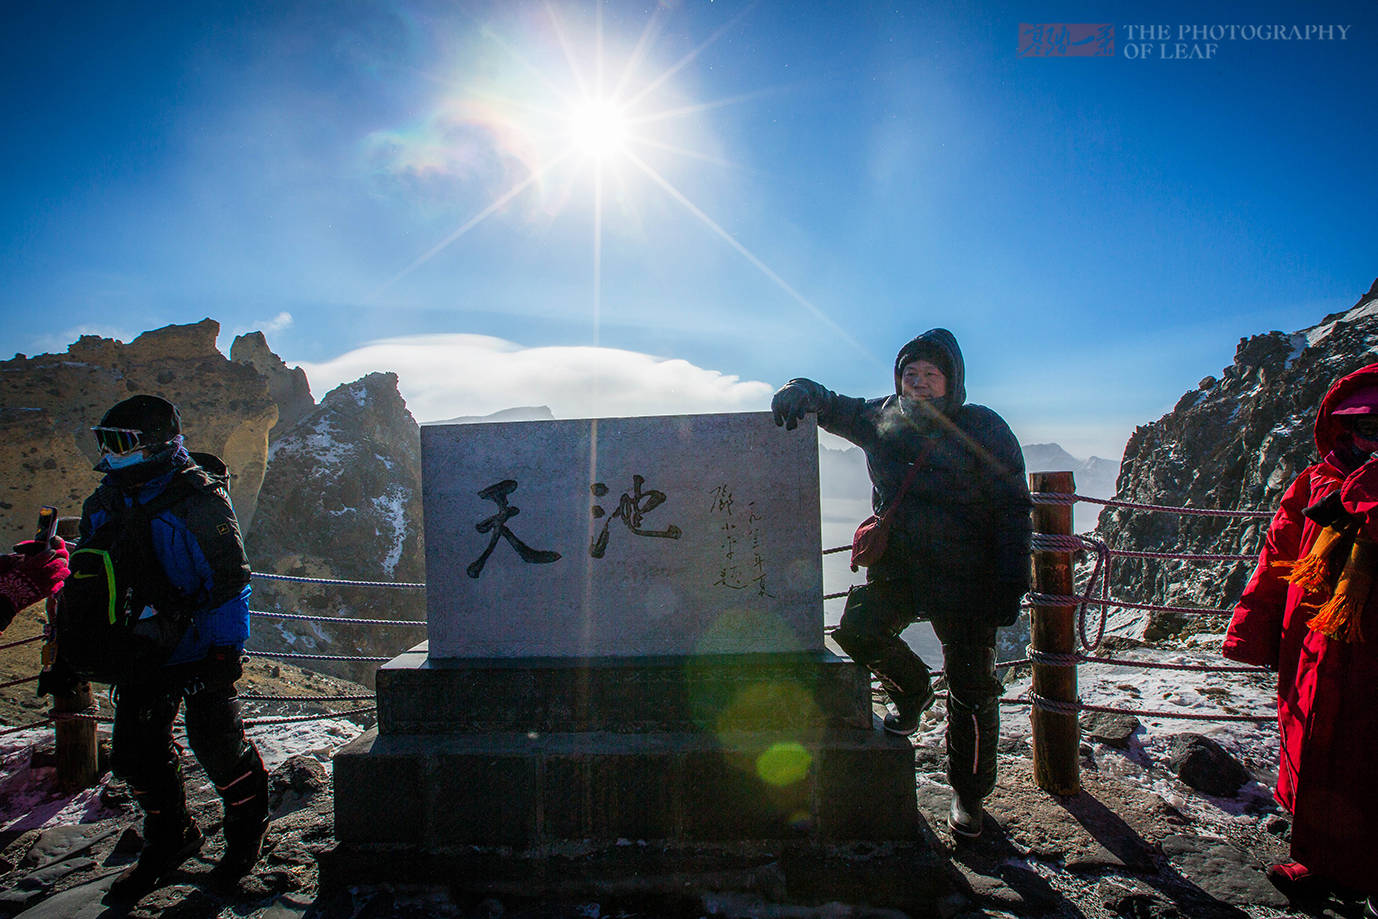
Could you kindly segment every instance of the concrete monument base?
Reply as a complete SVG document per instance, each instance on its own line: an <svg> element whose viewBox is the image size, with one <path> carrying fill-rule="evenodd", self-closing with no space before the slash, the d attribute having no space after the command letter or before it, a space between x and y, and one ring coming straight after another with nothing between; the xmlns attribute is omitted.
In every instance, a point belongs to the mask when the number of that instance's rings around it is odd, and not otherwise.
<svg viewBox="0 0 1378 919"><path fill-rule="evenodd" d="M357 883L365 873L377 879L454 881L464 877L500 886L506 877L528 894L533 877L552 890L603 874L634 886L652 877L681 877L688 871L713 890L712 877L749 875L763 864L795 864L797 890L811 874L801 866L842 858L859 841L874 856L880 842L907 864L921 848L911 745L882 731L871 710L869 677L864 669L827 651L694 657L616 658L428 659L424 644L384 665L376 674L380 724L335 755L334 770L337 849L323 861L323 878Z"/></svg>
<svg viewBox="0 0 1378 919"><path fill-rule="evenodd" d="M804 914L798 907L846 904L866 916L866 906L901 912L871 914L938 918L958 894L951 867L930 842L842 843L827 844L802 842L690 844L625 840L620 844L566 844L536 853L485 847L459 847L418 853L407 846L342 844L320 856L320 885L326 890L376 883L444 887L452 897L470 902L492 897L505 901L513 914L551 916L578 914L557 909L559 903L578 908L595 902L603 915L681 916L726 915L758 916ZM522 903L544 908L523 909ZM782 904L774 910L761 904Z"/></svg>

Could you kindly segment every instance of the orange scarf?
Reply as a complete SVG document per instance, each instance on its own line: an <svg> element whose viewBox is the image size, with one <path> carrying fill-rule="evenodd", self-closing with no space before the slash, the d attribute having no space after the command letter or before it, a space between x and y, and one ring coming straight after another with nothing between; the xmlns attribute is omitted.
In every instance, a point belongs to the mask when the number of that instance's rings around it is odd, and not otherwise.
<svg viewBox="0 0 1378 919"><path fill-rule="evenodd" d="M1375 571L1378 567L1378 543L1355 536L1356 526L1353 522L1340 526L1323 528L1308 554L1300 560L1274 562L1271 567L1287 570L1284 580L1299 587L1307 594L1319 594L1317 602L1303 602L1304 606L1319 606L1316 613L1308 622L1309 628L1328 637L1348 643L1358 643L1364 640L1361 627L1361 619L1372 589ZM1346 560L1332 587L1331 558L1346 544L1348 548Z"/></svg>

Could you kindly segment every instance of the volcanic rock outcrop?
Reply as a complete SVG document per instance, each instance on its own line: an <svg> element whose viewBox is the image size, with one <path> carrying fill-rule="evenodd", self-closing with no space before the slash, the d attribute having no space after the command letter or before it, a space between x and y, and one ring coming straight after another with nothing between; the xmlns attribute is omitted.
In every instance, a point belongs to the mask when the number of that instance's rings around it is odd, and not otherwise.
<svg viewBox="0 0 1378 919"><path fill-rule="evenodd" d="M1231 510L1275 510L1285 489L1302 469L1317 460L1313 436L1314 416L1326 391L1336 379L1378 359L1378 286L1378 281L1350 310L1330 315L1314 326L1291 334L1275 331L1240 340L1233 364L1182 397L1172 411L1157 421L1137 428L1127 445L1117 484L1119 500L1137 503ZM1112 548L1153 552L1254 555L1260 550L1270 517L1230 518L1109 509L1100 516L1097 532ZM1114 566L1110 584L1111 597L1153 605L1229 609L1237 599L1254 568L1254 561L1120 560ZM1151 640L1179 632L1223 630L1224 617L1201 617L1175 613L1155 614L1126 609L1110 616L1114 631Z"/></svg>
<svg viewBox="0 0 1378 919"><path fill-rule="evenodd" d="M316 408L273 442L260 500L261 511L246 544L253 570L300 577L381 582L422 582L425 578L422 539L419 429L398 391L396 373L375 373L330 391ZM258 577L252 602L255 609L325 617L424 620L424 590L287 582ZM312 654L390 657L424 638L424 629L277 620L265 616L255 621L251 648ZM376 662L324 661L309 665L371 684Z"/></svg>
<svg viewBox="0 0 1378 919"><path fill-rule="evenodd" d="M301 367L289 368L268 346L262 331L254 331L236 337L231 345L230 359L234 362L253 366L268 382L269 397L278 405L278 420L268 434L271 443L293 426L297 421L316 408L305 372Z"/></svg>
<svg viewBox="0 0 1378 919"><path fill-rule="evenodd" d="M83 336L63 353L14 358L0 364L0 469L8 470L0 481L0 536L6 544L30 536L38 505L53 504L65 515L79 514L81 503L99 481L92 468L99 457L89 429L111 405L137 392L161 395L179 405L189 448L219 454L232 470L231 495L243 528L251 526L266 465L269 431L278 418L277 404L270 398L267 380L250 365L230 362L215 347L220 324L207 319L192 325L173 325L142 334L128 344L96 336Z"/></svg>

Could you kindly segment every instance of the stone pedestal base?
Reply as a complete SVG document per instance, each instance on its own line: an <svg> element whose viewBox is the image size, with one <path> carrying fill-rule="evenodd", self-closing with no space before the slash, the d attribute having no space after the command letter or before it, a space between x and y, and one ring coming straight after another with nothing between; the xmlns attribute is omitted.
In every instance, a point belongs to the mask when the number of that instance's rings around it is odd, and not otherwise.
<svg viewBox="0 0 1378 919"><path fill-rule="evenodd" d="M938 917L957 895L951 869L933 843L925 840L910 842L820 844L799 842L712 844L630 841L612 845L566 844L536 853L471 846L420 852L405 846L378 844L340 844L320 856L320 885L327 890L363 884L443 885L453 896L473 900L495 897L508 903L513 913L556 916L570 914L550 907L562 903L574 907L597 903L603 916L624 913L643 916L790 915L789 907L766 908L753 903L804 905L841 904L862 908L856 914L865 915L867 906L900 911L913 918ZM522 911L521 903L543 905L543 910Z"/></svg>
<svg viewBox="0 0 1378 919"><path fill-rule="evenodd" d="M674 875L697 863L708 873L776 863L788 851L795 865L826 861L861 840L910 851L919 841L912 746L906 740L885 735L871 712L869 679L864 669L829 652L684 658L429 660L419 646L378 671L379 726L336 753L334 771L337 847L322 869L342 881L357 881L360 870L398 880L505 877L527 884L537 874L559 888L563 863L578 877Z"/></svg>

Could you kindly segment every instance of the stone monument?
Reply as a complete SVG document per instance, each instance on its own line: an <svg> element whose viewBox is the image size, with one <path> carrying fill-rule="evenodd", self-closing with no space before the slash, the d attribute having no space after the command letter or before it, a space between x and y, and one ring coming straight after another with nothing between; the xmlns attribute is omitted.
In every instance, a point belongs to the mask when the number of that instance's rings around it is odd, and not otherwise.
<svg viewBox="0 0 1378 919"><path fill-rule="evenodd" d="M681 885L690 864L721 880L725 866L751 865L789 850L797 866L825 859L833 846L859 840L913 847L919 832L911 745L878 729L866 670L824 648L816 429L782 433L767 413L423 426L422 459L427 571L428 640L377 671L378 724L334 757L337 848L322 870L341 882L380 872L391 879L462 879L485 892L594 886L604 891L627 883ZM797 890L822 876L806 869L793 884Z"/></svg>

